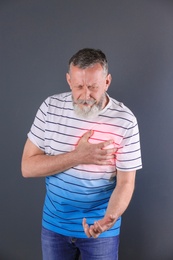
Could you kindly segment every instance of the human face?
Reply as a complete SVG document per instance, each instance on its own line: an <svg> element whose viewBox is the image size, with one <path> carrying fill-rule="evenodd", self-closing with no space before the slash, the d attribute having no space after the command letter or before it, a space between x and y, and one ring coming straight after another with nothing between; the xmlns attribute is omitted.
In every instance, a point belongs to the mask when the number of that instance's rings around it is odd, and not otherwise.
<svg viewBox="0 0 173 260"><path fill-rule="evenodd" d="M97 113L105 107L108 101L108 99L105 93L107 90L111 82L111 75L109 74L107 75L100 64L99 63L85 69L82 69L76 66L71 65L69 73L66 74L67 81L69 85L72 92L74 107L75 109L76 107L78 112L81 111L81 115L85 116L90 115Z"/></svg>

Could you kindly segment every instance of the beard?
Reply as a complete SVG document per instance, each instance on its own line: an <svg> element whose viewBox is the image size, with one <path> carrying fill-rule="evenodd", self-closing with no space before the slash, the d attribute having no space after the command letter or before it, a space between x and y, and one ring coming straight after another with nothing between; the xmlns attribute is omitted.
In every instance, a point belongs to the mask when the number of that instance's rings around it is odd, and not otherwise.
<svg viewBox="0 0 173 260"><path fill-rule="evenodd" d="M97 103L96 104L96 100L92 98L90 100L86 100L78 99L75 103L73 98L73 105L75 114L79 117L85 119L91 119L97 117L100 111L102 110L104 101L105 101L105 96L106 98L105 92L100 99L101 100ZM83 106L80 106L81 105Z"/></svg>

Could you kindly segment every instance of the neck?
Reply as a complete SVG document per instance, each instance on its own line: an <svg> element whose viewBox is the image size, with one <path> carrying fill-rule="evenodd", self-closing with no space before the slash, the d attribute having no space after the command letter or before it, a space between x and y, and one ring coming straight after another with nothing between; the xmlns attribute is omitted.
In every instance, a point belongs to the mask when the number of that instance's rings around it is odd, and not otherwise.
<svg viewBox="0 0 173 260"><path fill-rule="evenodd" d="M104 109L108 103L109 101L109 99L106 93L106 91L103 97L103 100L102 105L103 103L102 108L103 109Z"/></svg>

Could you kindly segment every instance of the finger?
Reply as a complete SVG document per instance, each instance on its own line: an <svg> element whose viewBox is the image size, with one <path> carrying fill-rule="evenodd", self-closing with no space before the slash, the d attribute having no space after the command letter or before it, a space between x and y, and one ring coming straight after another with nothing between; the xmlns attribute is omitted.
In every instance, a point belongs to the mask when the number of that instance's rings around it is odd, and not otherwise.
<svg viewBox="0 0 173 260"><path fill-rule="evenodd" d="M91 131L88 131L82 135L80 139L78 140L77 145L82 144L80 143L88 142L88 140L93 134L93 130L89 130Z"/></svg>
<svg viewBox="0 0 173 260"><path fill-rule="evenodd" d="M115 164L115 160L116 156L115 153L113 153L111 152L115 150L111 150L109 154L109 152L104 150L100 150L99 154L97 155L97 159L101 161L99 162L105 164L113 165Z"/></svg>
<svg viewBox="0 0 173 260"><path fill-rule="evenodd" d="M90 130L86 132L81 138L83 140L88 141L89 138L93 135L94 131L92 130Z"/></svg>
<svg viewBox="0 0 173 260"><path fill-rule="evenodd" d="M95 160L95 164L100 165L106 165L115 166L115 164L114 160L103 158L105 159L101 158L99 159L96 161Z"/></svg>
<svg viewBox="0 0 173 260"><path fill-rule="evenodd" d="M105 146L106 147L111 144L115 142L111 139L100 143L99 146L102 150Z"/></svg>
<svg viewBox="0 0 173 260"><path fill-rule="evenodd" d="M91 235L93 238L96 238L102 233L98 231L94 226L95 225L91 225L89 229L89 231Z"/></svg>
<svg viewBox="0 0 173 260"><path fill-rule="evenodd" d="M116 149L117 148L112 148L108 149L101 149L100 154L103 155L111 155L115 157Z"/></svg>
<svg viewBox="0 0 173 260"><path fill-rule="evenodd" d="M84 218L82 222L83 227L84 231L87 236L87 237L91 237L91 235L89 231L89 227L87 223L86 222L86 218Z"/></svg>
<svg viewBox="0 0 173 260"><path fill-rule="evenodd" d="M103 226L102 228L101 225L96 221L94 224L94 232L95 230L98 234L98 231L100 233L104 232Z"/></svg>
<svg viewBox="0 0 173 260"><path fill-rule="evenodd" d="M107 160L111 159L115 159L115 155L107 155L106 158Z"/></svg>
<svg viewBox="0 0 173 260"><path fill-rule="evenodd" d="M99 154L102 156L112 156L112 159L114 157L115 159L117 149L115 148L112 148L108 149L100 149Z"/></svg>

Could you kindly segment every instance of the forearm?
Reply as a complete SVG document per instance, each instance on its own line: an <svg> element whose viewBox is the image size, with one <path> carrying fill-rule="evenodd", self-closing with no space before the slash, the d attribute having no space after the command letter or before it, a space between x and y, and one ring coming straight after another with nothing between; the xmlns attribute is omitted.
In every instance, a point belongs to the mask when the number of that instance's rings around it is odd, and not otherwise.
<svg viewBox="0 0 173 260"><path fill-rule="evenodd" d="M88 237L92 237L97 238L100 234L109 229L114 225L117 220L124 212L127 208L129 204L133 194L134 189L135 171L133 172L126 173L122 172L117 174L117 184L109 200L108 206L105 215L103 219L94 222L94 224L90 226L87 223L85 217L83 220L83 227L85 232Z"/></svg>
<svg viewBox="0 0 173 260"><path fill-rule="evenodd" d="M43 177L48 176L59 173L66 170L76 166L80 164L92 164L105 165L110 164L110 159L114 158L115 148L105 149L104 148L112 143L112 139L98 144L90 144L88 141L92 133L91 131L86 132L72 151L63 154L55 155L51 156L47 155L33 143L28 138L24 148L22 159L22 166L21 164L22 172L23 177Z"/></svg>
<svg viewBox="0 0 173 260"><path fill-rule="evenodd" d="M134 190L134 183L130 183L128 182L121 185L117 185L112 194L109 201L105 216L109 216L111 215L115 217L115 221L124 213L128 206L131 200Z"/></svg>
<svg viewBox="0 0 173 260"><path fill-rule="evenodd" d="M58 155L51 156L43 154L39 154L28 157L27 158L22 160L22 173L24 177L44 177L59 173L77 165L78 165L77 155L76 157L75 151L71 151L73 152L70 152Z"/></svg>

